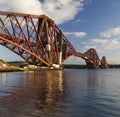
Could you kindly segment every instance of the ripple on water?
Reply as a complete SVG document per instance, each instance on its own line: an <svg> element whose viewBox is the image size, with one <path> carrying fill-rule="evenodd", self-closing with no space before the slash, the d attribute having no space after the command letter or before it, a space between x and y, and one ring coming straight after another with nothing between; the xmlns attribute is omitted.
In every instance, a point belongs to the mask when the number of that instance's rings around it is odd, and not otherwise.
<svg viewBox="0 0 120 117"><path fill-rule="evenodd" d="M118 77L119 73L119 69L110 70L88 70L84 69L84 70L79 69L75 70L71 69L67 69L67 70L46 71L32 72L17 72L2 74L0 78L0 117L119 117L120 115L120 91L119 89L120 85L119 80L120 82L120 78Z"/></svg>

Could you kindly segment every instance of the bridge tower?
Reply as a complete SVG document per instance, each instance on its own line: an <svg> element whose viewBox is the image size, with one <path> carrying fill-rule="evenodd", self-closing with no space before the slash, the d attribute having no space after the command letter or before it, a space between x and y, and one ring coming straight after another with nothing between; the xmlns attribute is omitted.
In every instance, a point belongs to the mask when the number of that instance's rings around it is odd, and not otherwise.
<svg viewBox="0 0 120 117"><path fill-rule="evenodd" d="M99 66L99 62L100 60L97 53L95 49L91 48L89 50L84 53L84 58L86 62L88 68L92 68L97 69Z"/></svg>
<svg viewBox="0 0 120 117"><path fill-rule="evenodd" d="M100 62L101 62L101 68L105 68L105 69L109 67L105 56L103 56Z"/></svg>

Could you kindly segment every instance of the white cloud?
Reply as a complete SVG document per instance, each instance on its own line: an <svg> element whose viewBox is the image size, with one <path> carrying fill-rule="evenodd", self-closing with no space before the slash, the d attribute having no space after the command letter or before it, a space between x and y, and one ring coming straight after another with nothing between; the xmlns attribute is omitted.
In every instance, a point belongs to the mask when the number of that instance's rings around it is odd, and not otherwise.
<svg viewBox="0 0 120 117"><path fill-rule="evenodd" d="M91 41L95 44L105 44L109 41L105 39L101 39L97 38L99 39L92 39Z"/></svg>
<svg viewBox="0 0 120 117"><path fill-rule="evenodd" d="M39 0L18 0L20 1L16 0L9 0L11 1L7 0L0 0L0 10L11 11L17 12L30 13L39 14L43 14L44 13L42 9L42 5L40 1L39 3Z"/></svg>
<svg viewBox="0 0 120 117"><path fill-rule="evenodd" d="M101 37L110 38L113 36L120 36L120 27L114 27L116 28L111 28L105 31L100 33L100 35Z"/></svg>
<svg viewBox="0 0 120 117"><path fill-rule="evenodd" d="M110 50L108 51L120 49L120 40L116 39L91 39L90 43L88 44L93 45L95 46L96 44L96 48L98 48L100 50L106 51Z"/></svg>
<svg viewBox="0 0 120 117"><path fill-rule="evenodd" d="M118 36L120 36L120 27L114 27L116 28L111 28L104 31L100 33L100 37L88 40L90 41L86 43L89 45L86 46L84 47L88 48L88 46L90 47L91 46L96 47L96 49L101 50L105 51L103 52L107 51L105 52L110 51L114 51L120 49L120 38ZM116 38L113 37L115 37L116 35Z"/></svg>
<svg viewBox="0 0 120 117"><path fill-rule="evenodd" d="M91 48L97 49L96 48L96 46L94 45L85 45L85 47L87 50Z"/></svg>
<svg viewBox="0 0 120 117"><path fill-rule="evenodd" d="M120 49L120 37L119 39L120 33L120 27L118 26L119 27L111 28L110 28L100 33L100 38L96 39L94 39L90 40L100 48L104 50L104 51L107 50L111 50L111 51L115 50Z"/></svg>
<svg viewBox="0 0 120 117"><path fill-rule="evenodd" d="M109 40L108 43L107 42L105 46L104 44L104 49L107 50L111 50L114 51L112 50L118 51L119 48L120 50L120 41L119 41L115 39L111 39L113 40Z"/></svg>
<svg viewBox="0 0 120 117"><path fill-rule="evenodd" d="M54 17L57 23L62 23L66 21L74 19L74 18L78 12L79 11L81 11L82 10L84 5L83 2L85 0L78 0L80 1L76 0L59 0L55 1L57 0L53 0L49 1L51 0L46 0L43 5L44 12L45 11L48 15L49 14L53 19Z"/></svg>
<svg viewBox="0 0 120 117"><path fill-rule="evenodd" d="M88 49L87 50L91 48L97 49L96 50L97 52L99 57L100 57L101 60L102 56L106 56L107 60L109 64L119 64L120 62L120 50L119 52L120 48L120 40L118 39L114 39L102 38L98 38L96 39L91 39L87 42L82 44L85 44L84 49L84 50Z"/></svg>
<svg viewBox="0 0 120 117"><path fill-rule="evenodd" d="M75 36L73 37L81 38L87 35L87 33L85 32L65 32L66 35Z"/></svg>
<svg viewBox="0 0 120 117"><path fill-rule="evenodd" d="M0 10L9 11L19 12L36 14L41 15L41 14L45 14L49 16L55 20L57 24L60 24L66 21L74 19L78 12L81 11L86 3L85 1L89 1L87 0L43 0L43 2L41 2L38 0L0 0Z"/></svg>
<svg viewBox="0 0 120 117"><path fill-rule="evenodd" d="M107 59L109 64L120 64L120 50L119 52L120 48L120 27L118 26L119 27L111 28L110 28L100 33L100 35L96 38L89 39L88 41L82 42L82 43L84 47L83 49L86 50L87 48L87 50L91 48L97 49L96 50L97 52L99 57L102 58L102 56L106 56Z"/></svg>

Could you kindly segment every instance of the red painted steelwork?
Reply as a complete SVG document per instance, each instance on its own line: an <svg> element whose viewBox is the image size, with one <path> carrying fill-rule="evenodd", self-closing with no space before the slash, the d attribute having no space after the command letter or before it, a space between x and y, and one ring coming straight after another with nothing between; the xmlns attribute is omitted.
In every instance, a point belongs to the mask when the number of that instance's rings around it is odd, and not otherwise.
<svg viewBox="0 0 120 117"><path fill-rule="evenodd" d="M84 53L85 58L87 58L86 61L88 67L91 68L98 68L99 66L100 59L99 58L97 53L95 49L92 48L90 49Z"/></svg>
<svg viewBox="0 0 120 117"><path fill-rule="evenodd" d="M90 50L83 54L79 52L76 51L76 50L68 40L63 34L61 30L60 30L52 19L44 15L34 15L19 13L10 12L6 12L0 11L0 44L4 46L10 50L14 52L20 56L26 61L30 64L32 64L40 66L44 65L49 66L53 66L53 64L58 64L56 65L62 66L62 65L67 58L73 55L76 56L80 57L86 60L87 63L91 63L93 68L97 68L98 64L99 58L95 50L94 49L90 49Z"/></svg>
<svg viewBox="0 0 120 117"><path fill-rule="evenodd" d="M101 68L108 68L109 67L105 56L103 56L100 62L101 62Z"/></svg>

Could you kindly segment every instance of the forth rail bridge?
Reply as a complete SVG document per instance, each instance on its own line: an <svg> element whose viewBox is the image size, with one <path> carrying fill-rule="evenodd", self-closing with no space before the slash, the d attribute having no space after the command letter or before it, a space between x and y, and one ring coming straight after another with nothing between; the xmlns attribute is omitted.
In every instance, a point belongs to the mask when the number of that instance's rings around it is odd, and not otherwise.
<svg viewBox="0 0 120 117"><path fill-rule="evenodd" d="M39 66L56 67L62 67L63 63L67 59L71 56L76 56L81 58L84 59L88 68L98 68L100 64L103 68L107 68L108 66L105 56L103 56L101 60L100 60L98 55L95 49L92 48L85 52L86 53L77 52L76 50L68 40L65 36L52 19L44 15L35 15L19 13L12 12L8 12L0 11L0 44L12 51L21 57L27 62L30 64Z"/></svg>

